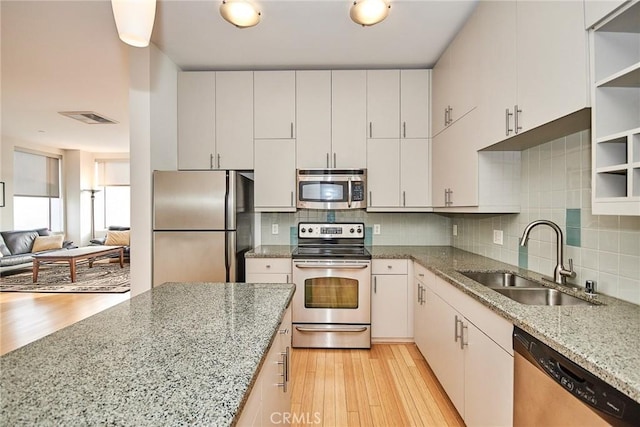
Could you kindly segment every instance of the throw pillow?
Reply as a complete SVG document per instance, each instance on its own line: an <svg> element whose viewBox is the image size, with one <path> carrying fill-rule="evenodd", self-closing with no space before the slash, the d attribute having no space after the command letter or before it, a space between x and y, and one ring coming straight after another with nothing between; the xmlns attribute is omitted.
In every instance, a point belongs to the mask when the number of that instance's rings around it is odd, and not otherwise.
<svg viewBox="0 0 640 427"><path fill-rule="evenodd" d="M64 237L64 235L52 235L48 236L38 236L35 238L31 252L33 253L45 251L50 250L61 249Z"/></svg>
<svg viewBox="0 0 640 427"><path fill-rule="evenodd" d="M115 231L109 230L111 231L107 231L106 239L104 245L109 246L129 246L130 242L130 231Z"/></svg>

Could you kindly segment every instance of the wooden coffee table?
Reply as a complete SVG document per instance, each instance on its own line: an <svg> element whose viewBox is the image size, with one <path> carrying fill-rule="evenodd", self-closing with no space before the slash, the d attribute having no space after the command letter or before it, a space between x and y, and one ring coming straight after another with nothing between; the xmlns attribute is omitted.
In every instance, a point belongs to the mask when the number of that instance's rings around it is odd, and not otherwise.
<svg viewBox="0 0 640 427"><path fill-rule="evenodd" d="M120 267L124 268L124 248L121 246L89 246L85 247L65 250L61 250L35 255L33 257L33 283L37 282L40 264L63 262L68 262L70 269L71 282L76 282L76 266L78 261L83 260L88 260L89 266L91 268L95 259L115 254L119 254L119 259Z"/></svg>

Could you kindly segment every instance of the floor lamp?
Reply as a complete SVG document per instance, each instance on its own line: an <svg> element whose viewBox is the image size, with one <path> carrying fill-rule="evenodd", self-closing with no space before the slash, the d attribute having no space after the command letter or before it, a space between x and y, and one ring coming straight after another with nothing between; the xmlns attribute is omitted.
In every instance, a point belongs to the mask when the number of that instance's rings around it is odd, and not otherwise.
<svg viewBox="0 0 640 427"><path fill-rule="evenodd" d="M91 239L95 239L95 193L99 192L102 190L94 189L89 189L87 190L83 190L91 193L90 198L91 196Z"/></svg>

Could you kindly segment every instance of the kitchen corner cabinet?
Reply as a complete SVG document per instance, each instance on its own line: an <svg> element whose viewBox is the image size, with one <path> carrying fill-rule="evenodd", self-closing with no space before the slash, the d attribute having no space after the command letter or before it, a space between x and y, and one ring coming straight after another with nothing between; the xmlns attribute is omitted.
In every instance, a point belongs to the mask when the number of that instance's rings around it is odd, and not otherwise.
<svg viewBox="0 0 640 427"><path fill-rule="evenodd" d="M412 306L409 302L408 269L408 260L395 260L373 259L372 264L371 315L371 328L372 340L388 341L411 341L412 329L409 319L413 319Z"/></svg>
<svg viewBox="0 0 640 427"><path fill-rule="evenodd" d="M478 110L474 109L463 118L457 121L435 137L432 144L432 201L434 210L444 212L458 212L497 213L520 212L520 163L521 153L517 151L477 151L469 139L474 132Z"/></svg>
<svg viewBox="0 0 640 427"><path fill-rule="evenodd" d="M239 72L182 72L178 74L178 170L230 169L253 169L253 71Z"/></svg>
<svg viewBox="0 0 640 427"><path fill-rule="evenodd" d="M481 304L434 275L428 275L425 281L426 289L424 293L426 335L425 340L426 351L425 358L467 426L504 425L513 425L513 354L511 339L513 325Z"/></svg>
<svg viewBox="0 0 640 427"><path fill-rule="evenodd" d="M334 70L330 73L332 77L331 96L332 101L331 108L331 124L332 163L331 168L366 168L366 141L367 137L366 128L367 103L366 99L367 91L367 70Z"/></svg>
<svg viewBox="0 0 640 427"><path fill-rule="evenodd" d="M254 139L295 139L296 92L295 71L254 71Z"/></svg>
<svg viewBox="0 0 640 427"><path fill-rule="evenodd" d="M251 391L237 422L237 426L258 426L273 425L275 421L282 420L283 414L290 413L291 409L291 326L291 307L289 306L286 311L276 333L277 334L267 354Z"/></svg>
<svg viewBox="0 0 640 427"><path fill-rule="evenodd" d="M255 156L254 161L254 203L256 211L292 212L296 210L295 196L296 192L296 170L295 139L256 139L254 147Z"/></svg>
<svg viewBox="0 0 640 427"><path fill-rule="evenodd" d="M590 33L592 50L592 73L593 77L592 92L593 105L592 112L592 210L594 215L640 215L640 2L634 1L604 21Z"/></svg>
<svg viewBox="0 0 640 427"><path fill-rule="evenodd" d="M290 283L292 279L292 270L291 259L287 258L247 258L245 261L246 276L245 281L247 283Z"/></svg>

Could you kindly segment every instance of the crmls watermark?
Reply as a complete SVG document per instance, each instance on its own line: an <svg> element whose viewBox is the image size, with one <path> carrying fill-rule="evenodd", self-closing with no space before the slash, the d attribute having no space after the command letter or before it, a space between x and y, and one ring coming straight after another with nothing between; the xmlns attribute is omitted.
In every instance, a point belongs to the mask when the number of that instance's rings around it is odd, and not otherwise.
<svg viewBox="0 0 640 427"><path fill-rule="evenodd" d="M307 424L305 425L321 424L322 420L320 412L308 413L273 412L270 417L271 424Z"/></svg>

